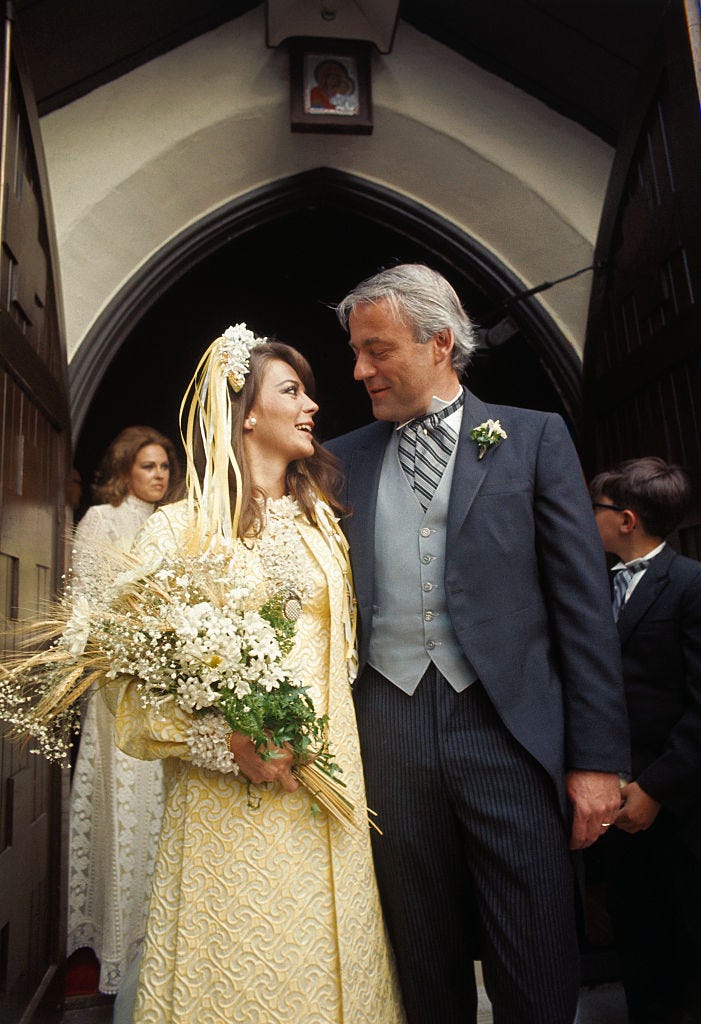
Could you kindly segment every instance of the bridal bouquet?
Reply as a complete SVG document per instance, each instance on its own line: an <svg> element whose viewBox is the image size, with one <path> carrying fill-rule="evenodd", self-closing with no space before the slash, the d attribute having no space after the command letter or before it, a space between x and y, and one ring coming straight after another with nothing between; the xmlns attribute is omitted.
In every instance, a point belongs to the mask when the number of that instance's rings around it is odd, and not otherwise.
<svg viewBox="0 0 701 1024"><path fill-rule="evenodd" d="M352 803L346 798L326 740L327 718L318 715L302 681L290 675L283 662L294 641L295 621L301 611L300 596L289 587L280 587L264 605L255 607L246 588L231 583L238 577L231 554L224 552L172 557L149 567L131 565L99 598L68 592L55 617L35 628L33 637L49 641L49 647L0 670L0 717L13 724L15 734L35 740L34 750L51 759L66 763L72 732L78 729L80 710L94 684L103 685L113 680L134 678L143 706L162 716L171 702L192 720L186 740L194 765L227 772L239 771L223 739L230 730L250 735L261 756L269 758L269 747L289 746L295 754L293 773L321 805L345 824L354 822Z"/></svg>

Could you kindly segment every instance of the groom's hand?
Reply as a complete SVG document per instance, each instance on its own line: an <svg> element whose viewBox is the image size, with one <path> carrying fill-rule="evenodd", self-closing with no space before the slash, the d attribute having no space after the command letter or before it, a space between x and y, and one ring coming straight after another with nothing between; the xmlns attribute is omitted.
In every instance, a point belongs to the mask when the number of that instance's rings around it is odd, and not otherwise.
<svg viewBox="0 0 701 1024"><path fill-rule="evenodd" d="M567 792L573 808L572 830L569 845L572 850L582 849L590 846L607 831L618 815L621 801L619 776L614 773L574 770L566 773L566 782Z"/></svg>

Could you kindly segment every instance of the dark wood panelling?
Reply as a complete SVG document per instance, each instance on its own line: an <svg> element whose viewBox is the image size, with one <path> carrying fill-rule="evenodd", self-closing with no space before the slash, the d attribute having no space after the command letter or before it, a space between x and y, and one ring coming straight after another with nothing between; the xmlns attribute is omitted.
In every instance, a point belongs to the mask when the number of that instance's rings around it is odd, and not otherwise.
<svg viewBox="0 0 701 1024"><path fill-rule="evenodd" d="M0 613L4 627L0 655L13 648L20 617L34 617L56 592L63 567L65 488L70 459L66 361L55 292L52 231L45 172L40 149L37 119L19 54L12 47L11 22L3 21L6 62L3 97L0 244L0 564ZM13 740L0 727L0 1021L28 1020L62 957L61 822L60 773Z"/></svg>
<svg viewBox="0 0 701 1024"><path fill-rule="evenodd" d="M701 521L701 338L701 130L699 103L683 6L671 3L657 50L643 77L616 156L604 209L596 255L603 268L594 278L584 360L585 462L592 473L626 458L654 454L686 466L693 480L696 498L694 510L680 537L680 544L698 551L695 532Z"/></svg>

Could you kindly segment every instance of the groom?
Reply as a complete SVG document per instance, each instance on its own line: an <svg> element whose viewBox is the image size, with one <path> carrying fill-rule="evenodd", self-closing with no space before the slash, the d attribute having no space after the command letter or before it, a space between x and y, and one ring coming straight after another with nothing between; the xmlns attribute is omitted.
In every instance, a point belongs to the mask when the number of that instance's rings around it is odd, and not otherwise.
<svg viewBox="0 0 701 1024"><path fill-rule="evenodd" d="M361 672L355 690L368 802L378 813L384 836L374 838L375 864L410 1024L460 1024L477 1019L473 961L480 958L496 1024L572 1024L580 981L570 850L587 847L606 831L619 809L619 774L628 771L628 741L616 638L603 555L577 456L559 416L485 404L460 385L459 378L475 345L472 326L449 282L426 266L402 265L375 275L355 288L337 307L356 359L354 377L366 385L378 421L328 445L345 465L350 516L347 527L359 607Z"/></svg>

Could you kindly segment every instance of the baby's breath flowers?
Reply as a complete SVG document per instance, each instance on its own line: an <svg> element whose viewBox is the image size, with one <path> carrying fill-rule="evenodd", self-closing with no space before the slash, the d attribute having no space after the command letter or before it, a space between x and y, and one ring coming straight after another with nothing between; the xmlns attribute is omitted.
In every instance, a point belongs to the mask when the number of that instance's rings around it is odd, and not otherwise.
<svg viewBox="0 0 701 1024"><path fill-rule="evenodd" d="M46 721L37 716L35 696L51 686L56 669L49 666L37 665L33 670L32 688L28 688L21 674L16 674L5 667L0 668L0 720L7 722L13 727L10 734L33 739L36 745L31 752L41 752L48 760L67 764L72 744L72 734L79 721L79 710L75 707L68 716L61 715Z"/></svg>

